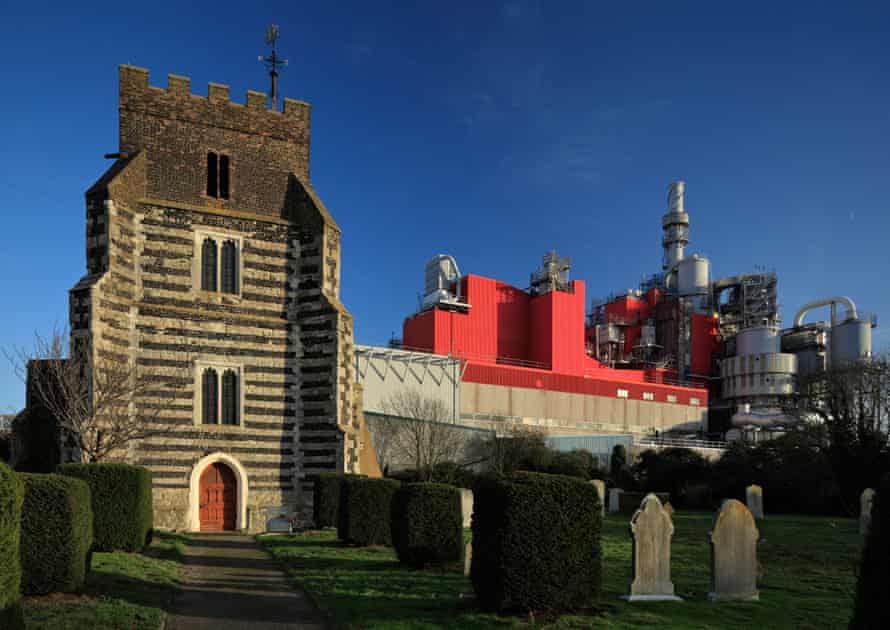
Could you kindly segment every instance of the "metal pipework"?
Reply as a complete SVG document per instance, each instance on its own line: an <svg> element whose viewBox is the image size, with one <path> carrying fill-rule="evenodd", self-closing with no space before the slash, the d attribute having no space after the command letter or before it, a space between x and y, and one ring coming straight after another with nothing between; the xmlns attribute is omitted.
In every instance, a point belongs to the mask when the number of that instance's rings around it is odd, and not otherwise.
<svg viewBox="0 0 890 630"><path fill-rule="evenodd" d="M795 328L802 326L804 318L809 311L822 306L831 306L831 323L833 327L837 324L836 311L836 304L840 303L844 305L846 310L846 319L858 319L858 314L854 303L849 297L843 296L836 296L808 303L801 307L795 316L793 322Z"/></svg>
<svg viewBox="0 0 890 630"><path fill-rule="evenodd" d="M662 216L664 257L663 264L663 270L672 269L684 256L684 249L689 241L688 234L689 218L684 208L685 181L675 181L669 185L667 199L668 213Z"/></svg>

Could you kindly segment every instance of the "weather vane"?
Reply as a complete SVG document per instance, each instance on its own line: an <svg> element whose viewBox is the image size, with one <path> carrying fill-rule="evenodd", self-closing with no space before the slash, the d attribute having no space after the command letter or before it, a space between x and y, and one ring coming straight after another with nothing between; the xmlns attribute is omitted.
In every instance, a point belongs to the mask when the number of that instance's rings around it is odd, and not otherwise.
<svg viewBox="0 0 890 630"><path fill-rule="evenodd" d="M271 45L272 49L271 55L266 57L260 56L258 60L264 62L269 69L271 80L271 96L272 110L277 112L277 92L278 66L286 66L288 61L277 56L276 47L276 43L279 37L279 30L278 26L274 24L270 24L266 29L265 40L267 45Z"/></svg>

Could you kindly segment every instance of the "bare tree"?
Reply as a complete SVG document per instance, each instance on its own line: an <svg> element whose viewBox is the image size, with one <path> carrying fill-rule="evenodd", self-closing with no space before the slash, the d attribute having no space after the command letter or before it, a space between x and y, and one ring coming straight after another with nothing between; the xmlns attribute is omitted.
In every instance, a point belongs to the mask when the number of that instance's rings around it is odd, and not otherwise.
<svg viewBox="0 0 890 630"><path fill-rule="evenodd" d="M74 449L76 458L90 462L100 462L121 454L130 443L150 436L167 432L162 423L154 423L165 407L164 402L172 399L174 390L182 387L182 379L173 378L158 380L140 378L134 361L127 356L92 354L90 345L76 338L71 343L65 331L55 330L49 339L36 334L33 351L21 349L5 353L17 374L30 388L29 398L42 405L56 420L62 441Z"/></svg>
<svg viewBox="0 0 890 630"><path fill-rule="evenodd" d="M841 489L843 499L849 511L853 513L859 493L863 488L875 485L883 471L890 465L890 450L887 445L890 431L890 359L885 356L868 361L836 366L802 381L799 388L802 413L817 417L821 420L828 455L835 478Z"/></svg>
<svg viewBox="0 0 890 630"><path fill-rule="evenodd" d="M392 426L390 459L412 462L415 469L425 480L431 480L436 466L446 462L455 462L459 457L468 439L464 430L451 424L451 410L440 400L425 396L419 390L407 390L391 394L382 404L384 412L389 416L387 420Z"/></svg>

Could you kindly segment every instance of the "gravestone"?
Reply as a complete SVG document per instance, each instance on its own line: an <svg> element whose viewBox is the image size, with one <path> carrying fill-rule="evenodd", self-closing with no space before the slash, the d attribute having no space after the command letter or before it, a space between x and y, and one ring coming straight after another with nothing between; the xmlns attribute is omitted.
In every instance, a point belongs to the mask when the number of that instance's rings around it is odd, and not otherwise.
<svg viewBox="0 0 890 630"><path fill-rule="evenodd" d="M605 482L602 480L594 479L589 482L595 486L600 501L601 507L601 515L605 515Z"/></svg>
<svg viewBox="0 0 890 630"><path fill-rule="evenodd" d="M671 518L655 494L648 494L631 520L630 528L633 541L632 562L633 578L630 587L630 593L625 597L629 602L642 601L682 601L674 592L674 586L670 578L670 547L674 528Z"/></svg>
<svg viewBox="0 0 890 630"><path fill-rule="evenodd" d="M464 576L470 576L472 563L472 542L464 544L463 561L463 570Z"/></svg>
<svg viewBox="0 0 890 630"><path fill-rule="evenodd" d="M292 523L289 517L290 513L288 506L275 506L266 508L266 532L271 533L293 533L293 528Z"/></svg>
<svg viewBox="0 0 890 630"><path fill-rule="evenodd" d="M623 490L618 488L611 488L609 492L609 513L617 513L620 508L620 496Z"/></svg>
<svg viewBox="0 0 890 630"><path fill-rule="evenodd" d="M746 500L747 508L755 519L764 519L763 504L763 494L761 486L757 485L751 485L746 488Z"/></svg>
<svg viewBox="0 0 890 630"><path fill-rule="evenodd" d="M712 600L759 600L759 593L757 587L757 556L756 552L759 533L753 516L744 504L734 498L724 501L716 517L713 529L710 534L711 556L711 591L708 597Z"/></svg>
<svg viewBox="0 0 890 630"><path fill-rule="evenodd" d="M672 519L673 516L675 511L673 507L670 502L666 502L663 506L665 510Z"/></svg>
<svg viewBox="0 0 890 630"><path fill-rule="evenodd" d="M461 496L461 502L463 522L463 528L467 528L471 527L471 522L474 500L474 496L472 490L464 488L460 488Z"/></svg>
<svg viewBox="0 0 890 630"><path fill-rule="evenodd" d="M866 488L862 493L860 499L860 535L867 535L871 525L873 500L875 492L873 488Z"/></svg>

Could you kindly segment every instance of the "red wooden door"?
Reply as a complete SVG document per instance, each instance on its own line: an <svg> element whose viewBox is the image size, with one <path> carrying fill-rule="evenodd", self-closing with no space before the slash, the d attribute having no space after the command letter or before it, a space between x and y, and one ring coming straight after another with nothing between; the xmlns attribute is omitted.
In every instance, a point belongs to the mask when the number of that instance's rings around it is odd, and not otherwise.
<svg viewBox="0 0 890 630"><path fill-rule="evenodd" d="M236 504L236 485L234 473L229 467L221 463L214 463L207 467L201 476L199 485L200 527L201 531L219 531L235 529Z"/></svg>

